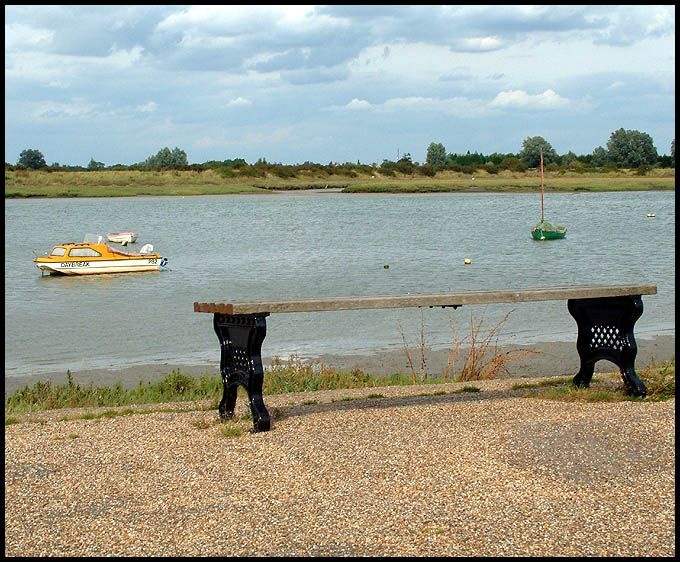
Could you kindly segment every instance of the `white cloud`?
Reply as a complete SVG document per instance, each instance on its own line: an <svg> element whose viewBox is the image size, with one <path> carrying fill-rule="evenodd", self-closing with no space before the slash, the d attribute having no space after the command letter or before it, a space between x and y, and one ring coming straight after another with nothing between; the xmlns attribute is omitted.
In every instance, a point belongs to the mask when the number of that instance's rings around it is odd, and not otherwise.
<svg viewBox="0 0 680 562"><path fill-rule="evenodd" d="M13 54L6 54L5 63L5 72L6 84L15 81L24 81L39 82L47 84L54 84L68 85L70 81L66 78L70 73L66 71L64 59L56 56L26 51L27 52L17 52Z"/></svg>
<svg viewBox="0 0 680 562"><path fill-rule="evenodd" d="M228 107L252 105L252 101L248 100L250 99L244 98L239 96L239 97L233 99L227 102Z"/></svg>
<svg viewBox="0 0 680 562"><path fill-rule="evenodd" d="M361 100L354 97L345 107L351 110L362 110L369 109L373 107L371 103L365 100Z"/></svg>
<svg viewBox="0 0 680 562"><path fill-rule="evenodd" d="M549 89L540 94L531 95L522 90L512 90L500 92L488 105L493 108L529 108L536 107L545 109L558 108L564 107L570 104L569 100L560 96L553 89Z"/></svg>
<svg viewBox="0 0 680 562"><path fill-rule="evenodd" d="M5 24L5 47L6 51L12 51L43 46L50 44L54 36L54 32L48 29L38 28L28 25L17 23Z"/></svg>
<svg viewBox="0 0 680 562"><path fill-rule="evenodd" d="M6 56L5 65L6 79L19 80L41 83L51 87L62 88L72 87L75 81L83 79L90 84L102 74L127 71L134 67L143 60L143 48L138 46L130 49L112 49L108 55L104 57L67 56L33 51L20 51Z"/></svg>
<svg viewBox="0 0 680 562"><path fill-rule="evenodd" d="M143 105L137 106L136 109L138 112L147 113L152 113L158 110L158 106L155 102L151 101Z"/></svg>
<svg viewBox="0 0 680 562"><path fill-rule="evenodd" d="M87 116L93 116L96 112L94 106L82 101L77 100L71 103L64 103L45 101L35 104L35 109L30 113L33 120L38 121L80 118Z"/></svg>
<svg viewBox="0 0 680 562"><path fill-rule="evenodd" d="M202 35L191 31L187 31L183 34L179 44L181 47L192 48L222 49L231 47L235 45L237 41L235 37L218 37Z"/></svg>
<svg viewBox="0 0 680 562"><path fill-rule="evenodd" d="M617 46L633 46L648 38L669 36L674 38L675 30L675 6L644 6L621 6L621 10L610 11L603 20L606 24L597 30L594 37L595 43L607 44Z"/></svg>
<svg viewBox="0 0 680 562"><path fill-rule="evenodd" d="M489 36L487 37L474 37L461 39L454 42L451 48L455 51L472 52L483 52L497 50L503 48L506 43L496 36Z"/></svg>
<svg viewBox="0 0 680 562"><path fill-rule="evenodd" d="M667 35L665 34L675 35L674 14L670 12L675 8L667 5L663 7L658 7L653 11L651 16L646 24L644 24L644 30L646 35ZM644 10L649 10L649 7L645 6Z"/></svg>
<svg viewBox="0 0 680 562"><path fill-rule="evenodd" d="M110 55L107 57L95 60L96 63L116 69L123 69L131 67L136 63L142 59L144 50L142 46L136 46L130 49L119 49L121 50L112 49Z"/></svg>
<svg viewBox="0 0 680 562"><path fill-rule="evenodd" d="M241 5L235 6L197 5L188 7L180 12L169 15L157 25L157 29L162 32L190 33L194 35L205 34L215 34L225 36L233 36L250 34L263 29L273 32L275 28L282 28L291 33L308 33L331 26L350 25L343 19L317 13L315 6L309 5Z"/></svg>
<svg viewBox="0 0 680 562"><path fill-rule="evenodd" d="M137 117L140 113L145 114L157 113L159 105L153 101L138 106L121 106L112 108L105 106L100 106L83 98L76 98L67 102L43 101L33 102L28 112L31 120L35 122L64 121L73 121L84 120L92 123L95 119L110 118L123 122L127 119Z"/></svg>
<svg viewBox="0 0 680 562"><path fill-rule="evenodd" d="M450 116L467 117L479 116L486 111L482 103L476 100L460 97L442 99L425 97L412 96L408 97L389 98L380 103L373 103L355 98L343 106L331 106L326 109L335 110L353 110L373 111L377 113L401 113L406 114L416 112L425 112L443 114Z"/></svg>

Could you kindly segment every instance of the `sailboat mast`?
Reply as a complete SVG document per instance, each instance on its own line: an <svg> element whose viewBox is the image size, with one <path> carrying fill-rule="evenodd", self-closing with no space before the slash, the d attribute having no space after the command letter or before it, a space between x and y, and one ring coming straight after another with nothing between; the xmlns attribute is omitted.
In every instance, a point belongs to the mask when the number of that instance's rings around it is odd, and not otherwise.
<svg viewBox="0 0 680 562"><path fill-rule="evenodd" d="M543 152L541 148L540 153L540 166L541 188L541 220L543 223L544 217L544 187L543 164Z"/></svg>

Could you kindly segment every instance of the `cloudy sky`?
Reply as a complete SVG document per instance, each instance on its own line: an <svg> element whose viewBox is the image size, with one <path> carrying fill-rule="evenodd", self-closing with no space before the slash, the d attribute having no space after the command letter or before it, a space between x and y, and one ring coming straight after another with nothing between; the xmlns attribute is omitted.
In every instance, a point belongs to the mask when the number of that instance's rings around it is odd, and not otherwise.
<svg viewBox="0 0 680 562"><path fill-rule="evenodd" d="M164 147L184 149L191 163L238 158L285 164L343 162L379 163L410 153L414 161L423 162L430 142L442 143L448 152L520 152L524 138L541 135L560 153L590 154L596 146L605 146L612 132L620 128L650 133L660 154L669 154L675 131L675 8L671 5L508 6L468 5L195 6L191 5L145 6L5 6L5 162L16 163L22 149L40 149L48 164L87 165L92 158L107 165L138 163Z"/></svg>

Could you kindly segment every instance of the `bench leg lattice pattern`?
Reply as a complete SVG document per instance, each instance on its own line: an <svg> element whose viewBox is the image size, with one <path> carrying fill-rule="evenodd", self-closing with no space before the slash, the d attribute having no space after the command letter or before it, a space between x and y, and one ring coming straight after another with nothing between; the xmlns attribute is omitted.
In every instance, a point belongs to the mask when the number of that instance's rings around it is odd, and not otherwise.
<svg viewBox="0 0 680 562"><path fill-rule="evenodd" d="M568 310L577 322L578 329L577 348L581 362L579 371L573 381L576 386L589 387L593 375L595 363L602 359L609 360L619 367L625 387L630 394L637 396L646 396L646 388L635 372L634 363L637 352L637 346L634 335L634 325L643 313L642 296L623 296L586 299L569 299Z"/></svg>
<svg viewBox="0 0 680 562"><path fill-rule="evenodd" d="M261 355L261 347L266 335L266 317L269 313L236 315L228 315L216 313L213 320L214 329L220 342L221 353L220 370L223 383L223 396L219 405L219 414L223 421L233 417L236 403L238 385L243 386L247 392L253 420L253 432L266 431L270 430L270 417L262 396L262 388L264 373Z"/></svg>

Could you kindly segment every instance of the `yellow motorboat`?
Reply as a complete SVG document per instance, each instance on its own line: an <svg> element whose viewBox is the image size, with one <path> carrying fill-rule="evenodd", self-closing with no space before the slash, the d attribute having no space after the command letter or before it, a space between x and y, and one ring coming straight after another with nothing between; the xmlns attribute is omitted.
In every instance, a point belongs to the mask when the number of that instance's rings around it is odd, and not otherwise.
<svg viewBox="0 0 680 562"><path fill-rule="evenodd" d="M43 274L56 275L82 275L158 271L167 264L167 259L158 253L154 252L152 244L146 244L137 252L127 252L110 247L100 236L96 242L88 241L81 243L65 243L54 246L48 255L37 257L33 260L36 266Z"/></svg>

